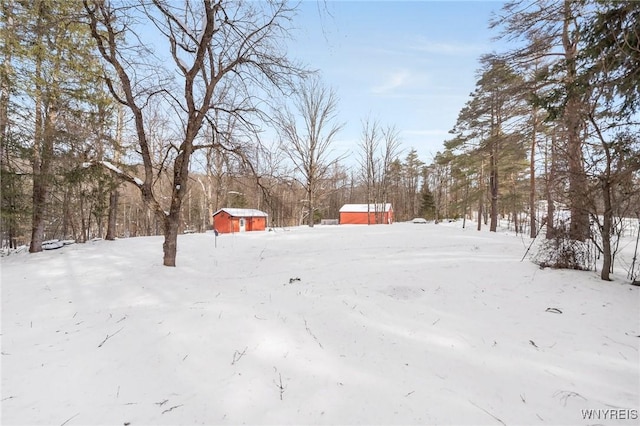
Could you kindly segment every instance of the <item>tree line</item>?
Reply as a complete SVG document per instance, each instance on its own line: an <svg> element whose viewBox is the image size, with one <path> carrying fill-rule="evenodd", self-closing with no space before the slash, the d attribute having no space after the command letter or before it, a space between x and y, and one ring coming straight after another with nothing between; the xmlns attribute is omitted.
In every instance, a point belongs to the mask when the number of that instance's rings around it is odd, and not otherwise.
<svg viewBox="0 0 640 426"><path fill-rule="evenodd" d="M499 217L508 217L517 230L525 231L534 239L540 231L560 253L553 266L584 268L584 242L592 242L603 259L601 279L609 280L620 237L629 221L624 218L640 218L640 140L638 108L640 97L640 4L636 2L535 0L507 2L489 23L512 47L507 51L482 55L475 89L462 109L448 139L429 168L429 181L441 196L436 197L436 207L447 214L466 215L473 211L477 218L478 230L483 224L496 231Z"/></svg>
<svg viewBox="0 0 640 426"><path fill-rule="evenodd" d="M288 56L285 49L296 8L281 0L242 3L230 1L102 0L2 0L0 99L2 198L0 229L3 247L28 243L30 252L40 251L46 238L66 238L78 240L164 234L163 264L175 267L178 233L211 229L212 213L223 207L254 207L268 212L271 226L312 225L324 218L335 218L344 203L393 203L396 220L474 218L479 229L484 225L496 232L499 218L509 218L517 231L580 242L594 241L605 258L603 278L608 280L624 218L640 212L638 118L640 54L639 44L640 6L637 2L587 1L514 1L505 4L488 25L514 48L481 56L476 86L460 113L450 136L429 164L420 160L416 150L402 151L401 131L377 118L363 117L361 135L350 165L333 148L341 127L338 93L324 84L319 75Z"/></svg>
<svg viewBox="0 0 640 426"><path fill-rule="evenodd" d="M2 0L2 63L0 110L2 193L1 229L3 246L14 247L28 242L30 252L41 251L44 240L55 238L78 240L138 235L164 234L163 264L175 266L177 237L180 232L209 230L213 213L221 207L257 207L269 212L273 227L306 223L312 226L321 217L335 218L342 203L363 201L361 171L346 169L330 148L342 125L337 120L338 96L314 73L287 56L285 47L295 9L284 1L246 2L199 0L181 2L84 0L80 3L56 0ZM404 187L405 175L416 175L418 163L402 164L396 153L385 159L385 172L393 159L395 169L384 182L385 188L395 185L394 197L400 202L416 199L417 186ZM401 218L419 214L414 201L397 210ZM368 185L381 185L375 177Z"/></svg>

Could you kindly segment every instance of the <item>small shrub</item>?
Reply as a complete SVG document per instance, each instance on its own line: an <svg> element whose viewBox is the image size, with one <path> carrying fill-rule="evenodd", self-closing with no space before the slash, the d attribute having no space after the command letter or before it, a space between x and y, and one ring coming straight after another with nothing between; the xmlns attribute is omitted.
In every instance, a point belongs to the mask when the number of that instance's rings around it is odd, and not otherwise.
<svg viewBox="0 0 640 426"><path fill-rule="evenodd" d="M532 262L542 267L548 267L558 269L592 270L593 257L590 243L570 239L567 232L563 232L564 230L560 229L553 238L544 240L532 258Z"/></svg>

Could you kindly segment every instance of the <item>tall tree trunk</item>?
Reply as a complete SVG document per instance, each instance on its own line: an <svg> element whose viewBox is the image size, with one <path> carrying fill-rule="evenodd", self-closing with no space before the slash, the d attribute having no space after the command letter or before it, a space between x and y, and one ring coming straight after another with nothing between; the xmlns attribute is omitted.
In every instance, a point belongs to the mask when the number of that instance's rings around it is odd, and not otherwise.
<svg viewBox="0 0 640 426"><path fill-rule="evenodd" d="M41 53L37 53L35 60L35 79L36 83L34 112L35 116L34 143L32 157L33 179L32 208L32 222L31 239L29 252L33 253L42 251L42 244L44 237L44 225L45 203L47 195L46 178L43 177L44 161L44 151L45 137L43 114L43 88L41 87L42 75L42 60ZM39 15L36 26L37 36L37 43L42 43L43 38L41 25L43 10L43 5L41 1L37 6Z"/></svg>
<svg viewBox="0 0 640 426"><path fill-rule="evenodd" d="M537 238L536 210L536 187L535 164L535 157L537 133L537 123L538 109L535 105L532 112L532 134L530 150L530 158L529 171L530 175L529 184L529 200L530 238Z"/></svg>
<svg viewBox="0 0 640 426"><path fill-rule="evenodd" d="M555 204L553 198L554 194L552 189L555 184L556 174L555 160L556 162L555 151L556 143L555 132L552 136L550 147L550 154L545 149L545 174L546 178L545 185L545 196L547 200L547 209L546 213L547 217L546 222L546 239L551 239L555 238Z"/></svg>
<svg viewBox="0 0 640 426"><path fill-rule="evenodd" d="M582 141L580 136L581 122L580 116L581 102L576 88L577 72L577 42L570 32L570 26L575 24L575 17L572 12L572 0L564 0L564 18L562 39L567 69L565 86L567 90L567 96L564 117L567 133L567 151L569 178L569 192L571 219L570 230L570 238L574 240L585 241L589 233L589 223L588 212L586 208L586 193L587 181L584 169L584 164L582 150Z"/></svg>
<svg viewBox="0 0 640 426"><path fill-rule="evenodd" d="M604 280L610 281L610 272L612 268L611 230L612 228L612 211L613 213L611 198L611 185L609 173L607 173L602 179L601 184L603 196L604 211L603 216L603 226L601 230L603 255L603 264L601 272L601 279Z"/></svg>
<svg viewBox="0 0 640 426"><path fill-rule="evenodd" d="M9 122L9 115L8 115L12 84L11 78L12 72L12 55L14 47L14 40L10 39L14 33L14 24L12 0L2 0L1 6L2 10L5 15L3 22L5 26L5 31L7 31L2 48L2 54L3 58L0 73L0 148L3 152L8 134ZM0 155L0 166L4 164L4 155Z"/></svg>
<svg viewBox="0 0 640 426"><path fill-rule="evenodd" d="M177 239L179 224L179 215L169 214L164 219L164 232L163 255L163 262L164 266L176 266L177 244Z"/></svg>
<svg viewBox="0 0 640 426"><path fill-rule="evenodd" d="M35 57L35 71L34 75L35 85L35 124L33 154L32 160L33 170L32 224L31 241L29 251L31 253L42 251L46 214L46 204L48 199L51 180L51 166L54 154L54 142L56 135L55 123L57 119L58 99L56 95L56 89L43 85L43 76L45 32L44 23L47 14L45 2L40 0L37 5L36 42L40 47ZM51 73L52 79L57 80L59 76L61 57L58 51Z"/></svg>
<svg viewBox="0 0 640 426"><path fill-rule="evenodd" d="M116 231L117 223L118 201L119 195L117 189L111 191L109 198L108 221L107 230L105 238L107 240L115 240L117 235L117 229Z"/></svg>
<svg viewBox="0 0 640 426"><path fill-rule="evenodd" d="M603 223L600 231L602 239L603 265L601 272L601 280L610 281L610 273L612 272L614 257L614 251L611 246L611 235L613 227L613 203L612 184L613 186L611 167L612 169L612 160L611 145L607 143L599 127L590 113L589 117L599 137L605 155L606 165L603 174L600 178L600 183L602 191L602 198L604 210L603 213Z"/></svg>
<svg viewBox="0 0 640 426"><path fill-rule="evenodd" d="M84 207L84 198L80 193L79 200L79 212L81 221L80 222L81 229L80 230L80 243L85 243L87 240L86 227L86 223Z"/></svg>
<svg viewBox="0 0 640 426"><path fill-rule="evenodd" d="M482 227L482 220L484 212L484 161L482 161L481 164L479 182L479 200L477 220L477 230L480 231Z"/></svg>
<svg viewBox="0 0 640 426"><path fill-rule="evenodd" d="M31 242L29 252L32 253L42 251L42 243L44 239L44 233L46 214L46 205L49 193L51 162L53 157L54 133L53 124L55 113L51 111L44 116L44 128L40 133L39 142L35 142L34 151L33 195L32 200L33 205Z"/></svg>
<svg viewBox="0 0 640 426"><path fill-rule="evenodd" d="M490 165L490 173L489 177L490 187L490 232L497 232L498 216L498 203L499 181L499 149L501 133L501 118L499 110L496 111L496 106L492 106L491 111L491 120Z"/></svg>
<svg viewBox="0 0 640 426"><path fill-rule="evenodd" d="M520 227L519 214L517 202L517 189L516 174L512 173L511 177L512 179L512 192L513 196L512 211L515 231L517 233L515 234L522 233Z"/></svg>
<svg viewBox="0 0 640 426"><path fill-rule="evenodd" d="M463 223L462 227L465 228L466 224L467 215L468 209L468 203L469 187L470 185L469 180L467 175L465 175L465 193L463 203Z"/></svg>
<svg viewBox="0 0 640 426"><path fill-rule="evenodd" d="M371 193L370 174L370 173L368 170L369 174L367 177L366 189L367 193L366 199L367 203L367 225L371 225L370 214Z"/></svg>
<svg viewBox="0 0 640 426"><path fill-rule="evenodd" d="M182 203L187 193L187 186L189 170L189 162L192 151L193 143L197 131L193 131L188 125L184 143L182 143L180 153L174 161L173 185L171 203L168 215L165 215L163 224L164 232L163 254L164 252L163 262L164 266L176 267L177 238L181 215ZM158 209L156 216L162 213Z"/></svg>
<svg viewBox="0 0 640 426"><path fill-rule="evenodd" d="M65 238L69 235L69 231L70 223L72 219L71 217L70 200L71 198L70 193L70 189L66 188L63 195L62 212L62 220L61 235Z"/></svg>
<svg viewBox="0 0 640 426"><path fill-rule="evenodd" d="M309 209L308 213L307 222L309 227L314 227L314 218L313 205L314 201L312 197L313 196L313 192L311 186L309 185L307 189L308 209Z"/></svg>
<svg viewBox="0 0 640 426"><path fill-rule="evenodd" d="M11 95L13 67L12 64L12 54L16 44L15 37L15 24L12 0L1 0L0 7L4 15L2 21L5 31L3 37L2 50L0 54L3 58L0 71L0 170L2 174L8 171L9 161L4 161L9 159L8 141L9 135L9 108ZM0 228L6 230L8 242L10 248L16 248L17 243L16 238L17 235L15 213L14 207L10 207L10 219L4 216L0 217ZM8 198L6 192L2 195L7 199L8 206L15 206L15 196L16 183L13 177L9 180L4 176L3 189L11 194ZM7 180L11 189L7 191Z"/></svg>
<svg viewBox="0 0 640 426"><path fill-rule="evenodd" d="M490 182L490 194L491 198L490 203L490 232L497 232L498 212L498 168L496 154L492 152L490 159L490 174L489 178Z"/></svg>

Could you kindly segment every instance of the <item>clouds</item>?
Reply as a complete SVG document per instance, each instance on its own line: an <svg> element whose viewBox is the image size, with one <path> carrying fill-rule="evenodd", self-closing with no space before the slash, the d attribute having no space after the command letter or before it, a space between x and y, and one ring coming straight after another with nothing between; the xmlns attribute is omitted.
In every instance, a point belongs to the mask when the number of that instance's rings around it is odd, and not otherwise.
<svg viewBox="0 0 640 426"><path fill-rule="evenodd" d="M500 6L492 2L417 2L328 2L330 15L324 15L327 21L319 22L317 5L313 2L302 2L299 26L306 29L305 37L296 44L295 51L303 61L320 70L328 84L336 88L340 98L341 117L346 124L340 136L340 149L354 149L361 137L361 119L368 114L379 118L381 122L393 125L400 131L403 147L416 147L424 156L437 152L449 136L448 132L455 124L458 114L474 87L478 56L495 49L487 25L491 10Z"/></svg>
<svg viewBox="0 0 640 426"><path fill-rule="evenodd" d="M489 46L483 43L447 41L446 42L429 39L422 37L416 37L412 43L407 48L415 52L449 56L468 56L470 55L475 58L477 56L487 52L489 50Z"/></svg>
<svg viewBox="0 0 640 426"><path fill-rule="evenodd" d="M438 129L431 129L427 130L405 130L401 133L404 135L411 136L429 136L446 137L450 135L448 130Z"/></svg>
<svg viewBox="0 0 640 426"><path fill-rule="evenodd" d="M433 76L429 71L416 62L404 61L404 67L400 68L388 67L379 67L377 71L369 76L369 87L368 92L375 97L392 98L399 98L407 100L414 99L423 99L426 94L434 89Z"/></svg>
<svg viewBox="0 0 640 426"><path fill-rule="evenodd" d="M388 75L386 79L382 83L371 88L371 92L375 94L380 94L387 93L400 88L407 85L410 80L411 74L409 70L403 69L404 70L395 71Z"/></svg>
<svg viewBox="0 0 640 426"><path fill-rule="evenodd" d="M478 43L441 42L425 38L414 37L411 41L392 47L369 46L368 54L360 60L359 67L376 70L371 76L374 80L369 90L371 94L376 95L410 97L441 89L448 85L450 89L446 92L456 92L456 85L460 80L454 77L464 70L465 74L472 75L468 70L473 68L479 55L488 50L486 45ZM438 80L436 85L433 80Z"/></svg>

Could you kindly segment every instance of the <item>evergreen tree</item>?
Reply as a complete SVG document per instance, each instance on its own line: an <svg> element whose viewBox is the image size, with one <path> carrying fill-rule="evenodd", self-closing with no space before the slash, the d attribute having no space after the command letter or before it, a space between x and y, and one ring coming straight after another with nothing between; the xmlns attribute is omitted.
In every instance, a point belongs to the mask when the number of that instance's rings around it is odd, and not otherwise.
<svg viewBox="0 0 640 426"><path fill-rule="evenodd" d="M6 43L3 48L6 55L3 69L2 114L3 148L11 141L20 145L20 151L29 163L27 172L32 181L31 200L31 227L30 252L40 252L45 235L55 233L56 214L47 210L56 207L51 195L59 176L58 158L68 140L85 130L77 124L84 121L89 107L94 102L95 82L100 73L87 27L82 22L82 4L59 0L26 0L9 4L3 1L3 16L7 24L3 29ZM19 161L20 157L4 148L5 163ZM4 107L11 96L16 107L8 111ZM8 128L14 134L23 134L23 138L6 138ZM49 222L53 228L47 230Z"/></svg>
<svg viewBox="0 0 640 426"><path fill-rule="evenodd" d="M424 184L421 193L420 216L426 219L431 220L435 220L435 203L434 198L432 193L429 189L428 185Z"/></svg>

